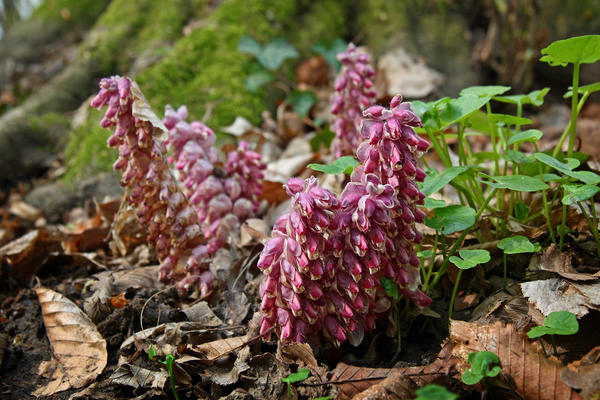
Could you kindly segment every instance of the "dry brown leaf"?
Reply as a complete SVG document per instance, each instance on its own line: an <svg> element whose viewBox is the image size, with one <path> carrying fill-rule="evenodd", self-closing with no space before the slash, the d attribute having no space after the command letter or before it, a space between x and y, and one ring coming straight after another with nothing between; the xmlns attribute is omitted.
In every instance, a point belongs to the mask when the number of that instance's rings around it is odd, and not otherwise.
<svg viewBox="0 0 600 400"><path fill-rule="evenodd" d="M124 256L130 253L134 247L145 242L145 232L140 224L134 209L124 201L123 202L119 210L115 216L110 230L111 240L109 246L113 254Z"/></svg>
<svg viewBox="0 0 600 400"><path fill-rule="evenodd" d="M207 327L213 327L222 326L223 324L222 320L217 317L209 306L206 301L201 301L190 306L183 308L182 311L190 322L197 322Z"/></svg>
<svg viewBox="0 0 600 400"><path fill-rule="evenodd" d="M364 391L353 397L353 400L402 400L412 398L416 387L414 383L410 378L404 377L402 371L393 369L386 379L370 387Z"/></svg>
<svg viewBox="0 0 600 400"><path fill-rule="evenodd" d="M318 363L314 355L311 347L306 343L293 343L289 344L281 344L278 350L280 351L282 360L289 364L294 363L300 361L305 365L312 369L316 369L318 367Z"/></svg>
<svg viewBox="0 0 600 400"><path fill-rule="evenodd" d="M58 293L46 288L37 288L36 292L40 303L48 337L53 351L53 359L40 364L40 374L47 376L50 380L47 385L39 388L33 393L37 397L51 395L58 392L73 388L79 388L87 385L94 381L107 364L107 356L106 343L90 319L70 300Z"/></svg>
<svg viewBox="0 0 600 400"><path fill-rule="evenodd" d="M117 384L133 387L134 389L141 388L158 388L163 389L168 378L168 374L165 370L155 371L150 370L131 364L126 363L122 364L114 371L110 377L111 381Z"/></svg>
<svg viewBox="0 0 600 400"><path fill-rule="evenodd" d="M242 247L263 243L270 238L270 229L264 221L264 220L256 218L250 218L245 221L242 225L240 229L240 241L239 245Z"/></svg>
<svg viewBox="0 0 600 400"><path fill-rule="evenodd" d="M517 393L524 399L552 400L557 399L583 399L580 395L569 387L559 378L563 368L558 359L554 357L545 357L537 342L532 342L528 339L523 331L517 331L513 325L497 322L493 325L472 323L461 321L452 321L450 328L450 340L454 345L451 353L458 359L455 366L459 373L457 379L469 366L467 360L469 353L483 351L491 351L499 356L502 368L501 374L507 377Z"/></svg>
<svg viewBox="0 0 600 400"><path fill-rule="evenodd" d="M598 399L600 395L600 345L590 350L582 359L568 365L563 371L561 376L563 381L572 388L581 390L581 395L587 399Z"/></svg>
<svg viewBox="0 0 600 400"><path fill-rule="evenodd" d="M227 338L214 341L195 346L189 346L188 349L197 355L203 357L208 361L214 361L241 348L247 344L247 335L242 336Z"/></svg>
<svg viewBox="0 0 600 400"><path fill-rule="evenodd" d="M64 235L44 229L36 229L0 248L0 262L5 261L13 267L13 272L20 280L25 281L29 280L33 274L35 274L46 258L52 253L61 250L60 241Z"/></svg>
<svg viewBox="0 0 600 400"><path fill-rule="evenodd" d="M571 254L560 252L556 245L553 242L544 252L540 260L540 268L544 271L554 272L565 278L576 281L588 281L600 278L600 272L592 275L592 274L579 273L572 267L571 260Z"/></svg>
<svg viewBox="0 0 600 400"><path fill-rule="evenodd" d="M144 96L136 82L132 80L131 91L133 98L132 111L133 117L137 118L137 119L150 122L153 128L152 136L163 141L168 138L168 132L161 119L157 117L154 111Z"/></svg>

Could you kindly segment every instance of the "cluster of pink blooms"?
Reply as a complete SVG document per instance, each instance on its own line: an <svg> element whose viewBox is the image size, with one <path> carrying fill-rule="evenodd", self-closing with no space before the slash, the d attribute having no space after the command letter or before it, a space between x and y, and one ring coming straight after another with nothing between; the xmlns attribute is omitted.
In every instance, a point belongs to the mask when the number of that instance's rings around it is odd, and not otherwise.
<svg viewBox="0 0 600 400"><path fill-rule="evenodd" d="M201 229L197 221L196 212L178 186L167 164L167 145L155 135L157 128L148 120L134 116L134 83L127 78L115 77L101 79L99 92L92 102L92 106L99 109L108 106L101 123L101 127L115 129L108 141L108 145L120 153L113 168L122 172L121 185L131 189L127 199L130 205L135 208L140 224L147 226L147 240L154 244L160 263L160 277L164 280L176 282L186 290L190 285L197 285L202 295L209 294L214 277L203 262L201 255L204 247Z"/></svg>
<svg viewBox="0 0 600 400"><path fill-rule="evenodd" d="M332 103L331 112L335 117L331 125L332 129L336 136L332 144L333 153L338 157L349 155L354 155L361 140L359 131L362 118L362 113L365 108L372 104L376 96L375 92L372 88L373 84L372 79L376 73L369 64L370 58L367 53L359 52L351 42L346 52L338 54L337 58L341 63L343 67L334 84L335 93L332 97Z"/></svg>
<svg viewBox="0 0 600 400"><path fill-rule="evenodd" d="M169 159L178 171L186 193L196 211L203 235L207 240L206 245L198 255L204 258L213 254L227 242L230 232L236 228L245 220L257 211L262 187L260 183L266 165L262 162L259 154L249 149L248 143L242 141L236 150L231 151L224 166L220 163L217 152L214 146L215 136L212 130L200 122L196 121L188 123L184 120L189 116L186 107L182 105L177 111L167 105L163 122L169 131L168 143L173 151Z"/></svg>
<svg viewBox="0 0 600 400"><path fill-rule="evenodd" d="M319 333L338 344L348 340L354 344L361 343L365 331L374 329L377 299L386 295L379 284L383 275L393 280L402 294L422 307L428 305L431 301L419 288L419 262L414 247L423 237L415 228L415 222L423 222L424 214L417 206L423 203L424 196L414 182L423 181L426 173L416 165L417 159L430 145L416 134L412 128L421 125L420 119L412 112L409 103L402 103L399 96L391 101L390 110L377 105L365 109L361 132L362 142L357 153L360 164L353 172L351 179L338 202L335 195L317 186L314 177L303 183L295 178L288 182L287 190L291 197L291 214L284 215L274 227L272 240L267 242L257 265L267 274L261 290L262 334L267 335L275 325L283 342L302 341L318 343Z"/></svg>

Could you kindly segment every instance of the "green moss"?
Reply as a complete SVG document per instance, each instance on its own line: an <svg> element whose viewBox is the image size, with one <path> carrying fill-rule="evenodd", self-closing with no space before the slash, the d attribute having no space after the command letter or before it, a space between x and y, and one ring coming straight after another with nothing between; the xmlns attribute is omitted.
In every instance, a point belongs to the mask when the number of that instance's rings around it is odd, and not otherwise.
<svg viewBox="0 0 600 400"><path fill-rule="evenodd" d="M47 21L54 21L59 23L76 25L85 27L93 23L111 1L109 0L46 0L33 12L32 17L41 19Z"/></svg>
<svg viewBox="0 0 600 400"><path fill-rule="evenodd" d="M124 45L119 42L98 43L89 50L97 54L101 53L103 62L111 63L124 50L135 50L156 39L177 37L184 21L177 9L191 7L190 13L201 20L199 28L178 40L172 50L168 51L163 59L135 77L144 94L158 115L162 115L165 105L176 106L187 104L192 119L202 119L208 109L207 124L216 130L231 123L238 116L242 116L254 123L259 123L261 112L270 105L264 94L251 94L243 84L247 73L246 64L250 58L237 50L240 38L244 35L252 36L263 43L277 36L285 36L306 55L310 55L310 48L321 39L329 39L348 35L348 28L345 23L352 1L325 0L321 2L307 2L304 7L295 0L280 0L276 2L269 0L225 0L213 9L204 5L207 1L180 2L177 6L169 5L170 11L153 8L148 0L137 2L115 0L98 22L97 27L120 31L115 37L129 37ZM116 156L103 150L108 133L97 127L98 117L89 117L86 124L71 134L67 151L68 177L82 176L111 166ZM144 17L132 16L128 22L122 22L122 16L131 14L134 7L132 3L147 10ZM155 18L163 18L163 23L154 22ZM176 31L165 26L179 26ZM115 45L119 46L119 52L114 52ZM291 68L293 61L285 65Z"/></svg>
<svg viewBox="0 0 600 400"><path fill-rule="evenodd" d="M100 127L99 123L102 113L92 108L85 122L81 127L70 132L65 153L67 173L64 177L65 181L70 182L90 176L96 173L111 170L112 166L117 157L117 152L113 149L107 147L106 142L111 133L109 130Z"/></svg>

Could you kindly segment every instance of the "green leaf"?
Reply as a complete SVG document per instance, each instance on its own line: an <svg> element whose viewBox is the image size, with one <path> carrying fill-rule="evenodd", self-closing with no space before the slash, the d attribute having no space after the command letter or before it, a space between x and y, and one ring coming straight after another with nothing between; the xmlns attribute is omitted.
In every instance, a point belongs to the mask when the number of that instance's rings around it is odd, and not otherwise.
<svg viewBox="0 0 600 400"><path fill-rule="evenodd" d="M446 206L446 202L443 200L438 200L428 197L426 198L425 198L423 207L431 209L442 208Z"/></svg>
<svg viewBox="0 0 600 400"><path fill-rule="evenodd" d="M512 88L508 86L473 86L464 89L460 91L460 96L473 95L480 97L491 97L503 94Z"/></svg>
<svg viewBox="0 0 600 400"><path fill-rule="evenodd" d="M498 96L494 97L494 100L506 103L515 104L515 105L520 104L531 104L539 107L543 104L545 95L550 91L550 88L544 88L539 90L535 90L526 95L522 94L518 95Z"/></svg>
<svg viewBox="0 0 600 400"><path fill-rule="evenodd" d="M330 164L318 164L312 163L307 166L314 170L322 172L329 174L337 174L342 173L351 174L354 168L359 164L357 160L351 156L343 156L336 160Z"/></svg>
<svg viewBox="0 0 600 400"><path fill-rule="evenodd" d="M300 91L295 89L287 97L286 101L291 104L295 112L299 114L299 116L303 118L307 116L312 106L316 103L317 99L312 91Z"/></svg>
<svg viewBox="0 0 600 400"><path fill-rule="evenodd" d="M262 52L262 46L253 38L249 36L245 35L240 39L240 42L238 46L238 50L244 53L252 55L256 57Z"/></svg>
<svg viewBox="0 0 600 400"><path fill-rule="evenodd" d="M548 155L543 153L534 153L534 157L544 164L548 165L562 173L578 180L586 184L593 185L600 183L600 175L590 171L573 171L573 169L579 166L579 161L575 159L567 159L567 163L563 163Z"/></svg>
<svg viewBox="0 0 600 400"><path fill-rule="evenodd" d="M467 166L461 166L459 167L451 167L444 170L441 174L437 175L432 174L428 174L425 179L421 191L427 196L429 196L442 188L451 181L459 175L463 173L470 168Z"/></svg>
<svg viewBox="0 0 600 400"><path fill-rule="evenodd" d="M542 182L539 178L522 175L511 175L509 176L501 176L491 177L497 182L481 181L484 183L492 187L499 189L508 189L523 192L534 192L550 188L546 183Z"/></svg>
<svg viewBox="0 0 600 400"><path fill-rule="evenodd" d="M528 164L536 161L534 157L529 155L527 155L519 151L517 151L510 149L506 154L502 154L501 157L502 158L508 161L520 164ZM539 173L539 170L535 171Z"/></svg>
<svg viewBox="0 0 600 400"><path fill-rule="evenodd" d="M288 376L284 378L282 378L282 382L285 383L294 383L302 381L308 378L308 377L310 373L310 369L299 369L297 372L293 373Z"/></svg>
<svg viewBox="0 0 600 400"><path fill-rule="evenodd" d="M565 195L562 199L562 203L566 205L571 205L575 203L587 200L593 197L600 191L600 187L596 185L574 185L564 184L563 186L569 193Z"/></svg>
<svg viewBox="0 0 600 400"><path fill-rule="evenodd" d="M470 250L468 249L464 249L459 251L460 258L455 256L451 256L449 260L455 265L459 268L464 270L472 268L480 264L486 263L491 259L489 251L481 249Z"/></svg>
<svg viewBox="0 0 600 400"><path fill-rule="evenodd" d="M417 252L417 256L422 259L429 259L433 255L433 251L431 250L425 250L423 251L419 251Z"/></svg>
<svg viewBox="0 0 600 400"><path fill-rule="evenodd" d="M442 208L438 208L434 210L434 217L426 219L425 224L429 227L439 231L447 235L459 231L466 229L474 225L476 212L475 210L469 207L458 205L453 205Z"/></svg>
<svg viewBox="0 0 600 400"><path fill-rule="evenodd" d="M497 247L503 250L504 254L512 254L531 253L535 251L535 245L529 241L529 239L521 235L517 235L512 237L502 239L498 244Z"/></svg>
<svg viewBox="0 0 600 400"><path fill-rule="evenodd" d="M267 71L263 70L258 71L251 74L245 79L244 84L252 93L256 93L260 87L273 80L273 76Z"/></svg>
<svg viewBox="0 0 600 400"><path fill-rule="evenodd" d="M470 114L484 106L489 100L489 98L476 96L471 94L463 96L456 99L452 99L445 103L445 107L439 112L439 116L444 122L441 128L444 128L466 118Z"/></svg>
<svg viewBox="0 0 600 400"><path fill-rule="evenodd" d="M271 71L278 69L286 59L298 57L298 53L294 47L283 38L277 38L272 40L265 45L260 53L256 56L258 61L267 69Z"/></svg>
<svg viewBox="0 0 600 400"><path fill-rule="evenodd" d="M541 50L542 56L539 61L546 62L553 66L561 65L565 66L569 63L577 64L584 63L593 63L600 60L600 35L586 35L553 42L547 47Z"/></svg>
<svg viewBox="0 0 600 400"><path fill-rule="evenodd" d="M387 277L383 276L380 281L382 287L387 295L392 298L396 301L398 300L399 296L398 286L396 284L393 280Z"/></svg>
<svg viewBox="0 0 600 400"><path fill-rule="evenodd" d="M501 369L500 365L500 361L497 355L488 351L481 351L479 352L470 353L468 357L468 361L471 365L470 369L466 370L460 379L466 384L471 385L478 383L482 379L488 377L494 377L498 375Z"/></svg>
<svg viewBox="0 0 600 400"><path fill-rule="evenodd" d="M508 145L519 144L525 142L537 142L543 135L542 131L535 129L528 129L530 130L523 131L514 135L510 137L508 141Z"/></svg>
<svg viewBox="0 0 600 400"><path fill-rule="evenodd" d="M528 206L525 202L518 200L515 204L515 210L514 208L515 217L517 220L522 221L526 219L529 214L529 209L530 211L529 204Z"/></svg>
<svg viewBox="0 0 600 400"><path fill-rule="evenodd" d="M587 92L592 93L598 91L600 91L600 82L596 82L591 84L581 86L577 89L579 94L583 94ZM573 96L572 86L570 86L568 91L567 91L563 97L564 98L569 98Z"/></svg>
<svg viewBox="0 0 600 400"><path fill-rule="evenodd" d="M451 392L445 387L434 384L430 384L428 385L416 390L415 393L418 397L414 400L454 400L458 398L458 395Z"/></svg>
<svg viewBox="0 0 600 400"><path fill-rule="evenodd" d="M493 113L489 115L490 121L497 123L502 123L508 126L517 125L521 125L532 124L531 120L527 118L519 117L508 114Z"/></svg>
<svg viewBox="0 0 600 400"><path fill-rule="evenodd" d="M313 50L324 57L327 62L335 68L335 70L339 72L341 68L341 64L337 59L337 54L344 52L348 49L348 44L344 40L340 38L335 38L328 46L324 40L322 40L313 46Z"/></svg>
<svg viewBox="0 0 600 400"><path fill-rule="evenodd" d="M329 148L332 142L335 137L335 134L328 127L323 129L314 136L310 141L311 148L314 152L318 152L322 147Z"/></svg>
<svg viewBox="0 0 600 400"><path fill-rule="evenodd" d="M148 356L150 360L155 361L156 354L157 354L154 348L153 349L153 345L150 345L150 347L148 351Z"/></svg>
<svg viewBox="0 0 600 400"><path fill-rule="evenodd" d="M577 318L573 313L566 311L551 312L545 319L543 326L534 327L529 331L527 332L527 336L532 339L537 338L546 334L569 335L576 334L579 329Z"/></svg>

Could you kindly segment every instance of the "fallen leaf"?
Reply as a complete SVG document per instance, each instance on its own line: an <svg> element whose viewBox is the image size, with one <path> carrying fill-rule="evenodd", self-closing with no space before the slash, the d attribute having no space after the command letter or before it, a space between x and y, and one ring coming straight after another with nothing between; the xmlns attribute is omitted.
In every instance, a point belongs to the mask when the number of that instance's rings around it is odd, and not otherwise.
<svg viewBox="0 0 600 400"><path fill-rule="evenodd" d="M133 96L132 113L133 117L143 121L148 121L153 127L152 136L164 142L168 137L168 132L161 119L157 117L149 103L145 98L139 87L135 81L131 81L131 93Z"/></svg>
<svg viewBox="0 0 600 400"><path fill-rule="evenodd" d="M20 200L13 202L11 198L9 211L10 213L30 222L34 222L43 215L41 211L31 205Z"/></svg>
<svg viewBox="0 0 600 400"><path fill-rule="evenodd" d="M523 330L518 330L511 324L504 324L499 321L493 324L482 324L459 321L451 321L449 339L453 344L452 353L456 358L455 368L458 373L455 377L459 377L469 366L467 359L470 352L489 351L498 355L502 366L501 375L507 377L507 382L514 386L514 390L524 399L552 400L557 399L583 399L580 395L564 383L560 378L562 366L559 360L552 356L548 357L544 356L539 344L528 339Z"/></svg>
<svg viewBox="0 0 600 400"><path fill-rule="evenodd" d="M232 352L241 348L247 344L247 337L245 334L244 336L240 336L222 339L210 342L195 346L188 346L187 349L196 355L202 357L207 361L214 361Z"/></svg>
<svg viewBox="0 0 600 400"><path fill-rule="evenodd" d="M232 124L226 127L222 128L222 131L238 137L242 136L246 133L255 129L256 129L248 120L241 116L237 116Z"/></svg>
<svg viewBox="0 0 600 400"><path fill-rule="evenodd" d="M145 242L145 231L140 224L134 209L125 202L123 202L118 212L115 216L110 229L111 239L109 246L113 254L124 256L130 253L134 247Z"/></svg>
<svg viewBox="0 0 600 400"><path fill-rule="evenodd" d="M576 315L580 318L588 313L589 309L600 309L600 282L590 283L578 283L556 278L520 283L523 294L542 314L546 316L555 311L568 311Z"/></svg>
<svg viewBox="0 0 600 400"><path fill-rule="evenodd" d="M250 246L256 244L261 244L270 238L270 229L262 219L254 218L250 218L245 221L242 225L240 231L240 247Z"/></svg>
<svg viewBox="0 0 600 400"><path fill-rule="evenodd" d="M217 317L213 312L206 301L201 301L190 306L183 308L182 311L188 319L188 321L201 323L203 326L210 327L222 326L223 324L222 320Z"/></svg>
<svg viewBox="0 0 600 400"><path fill-rule="evenodd" d="M288 364L295 363L298 361L302 361L302 364L313 369L318 368L318 363L314 355L311 347L306 343L293 343L289 344L281 344L277 352L281 354L281 359Z"/></svg>
<svg viewBox="0 0 600 400"><path fill-rule="evenodd" d="M50 361L45 361L40 364L39 373L49 378L48 384L37 389L33 394L37 397L48 396L58 392L73 388L79 388L87 385L94 381L103 370L107 363L107 356L106 343L90 319L70 300L58 293L46 288L36 288L36 292L42 309L42 313L46 330L54 354Z"/></svg>
<svg viewBox="0 0 600 400"><path fill-rule="evenodd" d="M163 389L167 380L169 377L168 373L164 370L156 371L149 370L132 364L124 363L119 366L110 376L111 381L114 383L131 387L135 389L142 388L158 388Z"/></svg>
<svg viewBox="0 0 600 400"><path fill-rule="evenodd" d="M581 395L587 399L597 399L600 394L600 345L591 350L581 359L568 365L562 372L561 377L564 382L572 388L581 390Z"/></svg>
<svg viewBox="0 0 600 400"><path fill-rule="evenodd" d="M554 272L565 278L576 281L585 281L600 279L600 272L592 275L592 274L579 273L572 267L570 254L561 252L553 242L543 253L540 260L540 269L544 271Z"/></svg>
<svg viewBox="0 0 600 400"><path fill-rule="evenodd" d="M29 280L37 271L51 253L61 251L60 241L63 237L62 234L44 229L36 229L0 248L0 262L5 261L13 268L12 270L16 277L24 282Z"/></svg>
<svg viewBox="0 0 600 400"><path fill-rule="evenodd" d="M398 370L393 370L384 380L370 387L352 398L355 400L400 400L412 398L416 387L414 383L411 379L404 376L402 371Z"/></svg>

